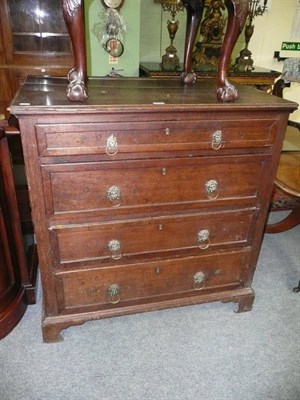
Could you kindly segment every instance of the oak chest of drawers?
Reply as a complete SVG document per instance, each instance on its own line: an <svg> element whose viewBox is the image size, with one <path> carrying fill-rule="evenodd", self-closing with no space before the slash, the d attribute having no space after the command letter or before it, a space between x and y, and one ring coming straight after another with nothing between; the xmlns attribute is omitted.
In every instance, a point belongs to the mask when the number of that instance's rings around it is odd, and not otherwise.
<svg viewBox="0 0 300 400"><path fill-rule="evenodd" d="M251 310L254 295L251 284L259 253L275 174L288 115L297 105L247 87L240 87L240 98L233 104L220 104L215 99L213 83L200 81L192 87L184 87L181 82L162 80L89 80L89 100L84 103L70 103L65 98L66 81L62 79L34 79L26 81L10 108L19 119L39 255L43 291L44 311L42 326L45 342L60 340L60 331L68 326L99 318L214 301L231 301L237 303L237 311Z"/></svg>

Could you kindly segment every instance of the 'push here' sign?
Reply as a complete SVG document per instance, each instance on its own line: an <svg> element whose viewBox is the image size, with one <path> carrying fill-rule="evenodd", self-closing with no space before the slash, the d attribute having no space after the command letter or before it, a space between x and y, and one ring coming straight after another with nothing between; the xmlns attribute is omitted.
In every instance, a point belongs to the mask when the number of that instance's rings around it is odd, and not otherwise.
<svg viewBox="0 0 300 400"><path fill-rule="evenodd" d="M281 50L288 51L300 51L300 42L282 42Z"/></svg>

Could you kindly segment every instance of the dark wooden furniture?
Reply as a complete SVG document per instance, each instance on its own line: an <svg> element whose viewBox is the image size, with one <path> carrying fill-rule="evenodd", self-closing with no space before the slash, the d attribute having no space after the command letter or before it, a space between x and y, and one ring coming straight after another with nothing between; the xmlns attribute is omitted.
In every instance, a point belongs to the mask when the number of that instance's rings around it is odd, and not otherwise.
<svg viewBox="0 0 300 400"><path fill-rule="evenodd" d="M9 124L17 127L18 122L14 120L9 110L9 106L17 91L27 75L50 76L65 76L72 65L73 57L71 50L71 43L62 13L60 0L43 1L39 0L1 0L0 5L0 123L4 118L9 119ZM19 134L12 134L12 128L10 125L8 135L8 145L15 172L17 169L22 180L15 188L20 211L22 230L23 234L32 234L32 226L26 178L24 171L23 153Z"/></svg>
<svg viewBox="0 0 300 400"><path fill-rule="evenodd" d="M74 66L69 72L68 77L69 83L68 85L67 96L70 101L85 101L89 95L86 87L87 75L84 20L84 9L82 0L62 0L63 13L70 36L72 44L74 57ZM244 27L248 12L248 0L225 0L225 5L228 12L228 21L224 40L221 48L217 74L215 91L218 101L231 102L236 100L238 93L234 85L230 83L227 76L229 63L232 52L239 35ZM192 54L197 34L200 24L205 4L205 0L181 0L186 10L187 18L186 29L184 59L184 67L181 76L182 82L186 84L193 84L196 80L196 75L192 69Z"/></svg>
<svg viewBox="0 0 300 400"><path fill-rule="evenodd" d="M300 151L291 151L286 152L284 151L281 155L279 164L274 183L275 183L275 191L279 191L289 198L295 198L295 203L290 212L283 220L267 225L266 230L267 233L279 233L293 228L300 224Z"/></svg>
<svg viewBox="0 0 300 400"><path fill-rule="evenodd" d="M276 71L266 69L259 67L255 67L255 69L251 71L245 72L236 72L230 71L228 75L231 81L234 83L244 84L257 87L258 89L271 92L271 90L275 80L282 74ZM179 78L182 72L183 66L180 66L180 70L176 71L162 71L158 63L152 62L145 62L140 64L140 76L144 77L160 79L160 78L177 79ZM216 79L216 71L199 71L195 70L195 75L196 73L198 79Z"/></svg>
<svg viewBox="0 0 300 400"><path fill-rule="evenodd" d="M73 59L71 49L71 45L68 33L63 17L61 7L61 0L42 1L38 0L2 0L0 3L0 115L3 114L7 119L10 115L7 109L20 85L28 75L49 76L65 76L72 65Z"/></svg>
<svg viewBox="0 0 300 400"><path fill-rule="evenodd" d="M175 80L136 79L88 80L88 101L70 104L65 95L67 79L37 79L31 78L22 88L11 107L19 119L39 254L44 299L43 336L46 342L60 340L60 330L90 320L106 317L213 301L238 302L238 311L251 310L254 295L251 284L259 253L281 147L289 113L296 108L295 104L243 85L239 87L240 98L233 104L217 102L213 82L199 80L192 87Z"/></svg>
<svg viewBox="0 0 300 400"><path fill-rule="evenodd" d="M279 222L267 225L266 230L267 233L280 233L292 228L300 224L300 124L294 121L289 120L285 134L285 138L280 158L279 164L274 183L274 195L271 210L276 210L281 208L274 207L278 198L282 198L285 208L291 209L291 213ZM300 83L300 60L296 58L287 58L284 62L282 77L277 80L273 88L273 95L283 98L283 89L290 86L292 81Z"/></svg>
<svg viewBox="0 0 300 400"><path fill-rule="evenodd" d="M11 166L11 161L7 138L4 129L0 127L0 262L1 266L0 271L0 339L4 338L16 325L22 317L26 309L28 304L34 304L36 300L35 289L37 262L36 246L32 242L27 246L24 245L21 225L21 217L19 211Z"/></svg>

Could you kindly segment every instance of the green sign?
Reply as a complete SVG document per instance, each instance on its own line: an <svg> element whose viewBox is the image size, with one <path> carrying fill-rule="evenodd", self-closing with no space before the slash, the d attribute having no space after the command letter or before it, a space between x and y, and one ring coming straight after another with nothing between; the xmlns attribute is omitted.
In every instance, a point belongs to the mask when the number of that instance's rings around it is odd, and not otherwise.
<svg viewBox="0 0 300 400"><path fill-rule="evenodd" d="M300 42L282 42L281 50L296 51L300 51Z"/></svg>

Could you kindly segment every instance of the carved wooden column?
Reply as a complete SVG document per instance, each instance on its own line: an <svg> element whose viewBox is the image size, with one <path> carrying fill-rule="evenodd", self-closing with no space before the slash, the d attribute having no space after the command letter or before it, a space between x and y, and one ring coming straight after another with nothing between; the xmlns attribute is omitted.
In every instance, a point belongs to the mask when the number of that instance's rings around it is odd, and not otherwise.
<svg viewBox="0 0 300 400"><path fill-rule="evenodd" d="M204 6L204 0L183 0L182 2L185 8L187 13L186 34L185 39L184 62L184 68L183 72L181 76L182 81L187 84L193 84L196 80L196 75L192 69L192 54L195 43L196 38L199 28L202 17Z"/></svg>
<svg viewBox="0 0 300 400"><path fill-rule="evenodd" d="M70 101L82 101L86 100L88 96L85 83L87 79L86 53L85 38L84 11L83 0L62 0L63 14L69 33L72 44L74 59L74 67L70 70L68 75L69 83L67 91L67 96Z"/></svg>
<svg viewBox="0 0 300 400"><path fill-rule="evenodd" d="M244 26L247 17L249 4L248 0L225 0L225 5L228 11L228 21L225 35L221 50L218 68L217 79L217 86L216 91L218 100L225 102L233 102L238 96L236 88L228 80L228 66L233 49L240 34Z"/></svg>

